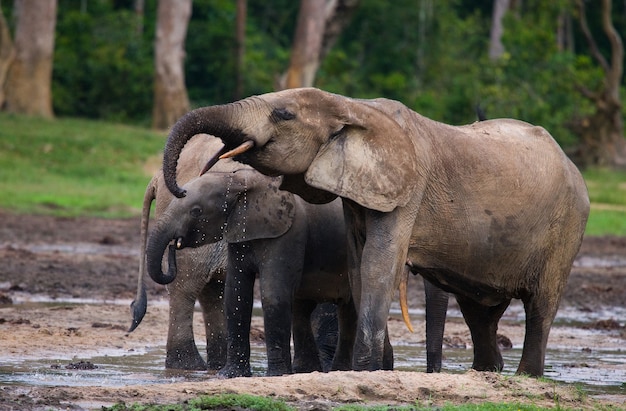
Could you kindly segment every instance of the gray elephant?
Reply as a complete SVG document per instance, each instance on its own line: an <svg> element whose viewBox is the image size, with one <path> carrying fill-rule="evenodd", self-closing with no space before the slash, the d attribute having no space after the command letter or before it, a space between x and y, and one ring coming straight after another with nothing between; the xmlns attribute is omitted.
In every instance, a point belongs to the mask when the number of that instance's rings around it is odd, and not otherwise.
<svg viewBox="0 0 626 411"><path fill-rule="evenodd" d="M168 286L169 302L169 324L166 348L165 366L169 369L218 370L226 364L226 326L223 311L223 296L227 252L224 242L218 242L191 249L181 251L177 257L178 272L182 274ZM148 184L144 197L141 222L138 290L135 299L131 305L132 321L129 332L133 331L141 322L147 310L147 298L144 280L146 276L146 248L151 205L155 200L155 230L161 230L167 219L166 209L174 198L164 185L162 171L158 170ZM208 157L207 150L218 150L224 145L217 139L203 133L191 139L188 145L181 154L181 164L178 170L178 178L185 182L197 178ZM205 327L207 358L205 363L196 346L193 331L193 315L196 299L200 303ZM220 162L215 171L232 172L234 162Z"/></svg>
<svg viewBox="0 0 626 411"><path fill-rule="evenodd" d="M190 247L179 246L180 250L176 251L176 260L171 253L168 271L177 278L168 285L169 301L169 325L166 352L166 368L175 369L220 370L226 363L226 331L223 302L224 283L227 263L227 248L225 241L199 239ZM351 303L348 321L355 322L355 316L344 267L344 277L338 279L333 273L333 281L325 284L331 288L323 288L317 283L314 288L305 277L303 284L309 286L310 290L299 289L300 298L294 304L295 363L298 371L330 370L338 340L336 305L328 303L316 308L318 300L346 301ZM133 318L129 332L133 331L141 322L147 310L147 298L144 280L146 276L146 262L151 265L151 270L161 280L160 268L162 252L145 254L149 244L153 248L163 236L167 236L180 214L188 214L192 209L181 209L182 204L164 187L162 171L158 170L149 183L144 196L141 226L140 264L137 295L130 308ZM223 146L220 140L205 134L200 134L192 139L181 154L181 164L178 168L178 178L182 181L192 181L198 178L201 169L208 159L207 153L218 150ZM200 302L204 321L207 344L207 363L202 358L195 344L193 332L193 313L196 299ZM221 180L225 182L224 177L243 169L266 180L263 176L251 168L232 161L222 161L212 171L211 176L219 175ZM154 226L148 242L148 231L151 204L156 200ZM345 351L341 359L343 367L349 366L350 351ZM197 225L189 228L196 235L201 226ZM225 186L219 186L219 195L223 197ZM202 204L209 212L211 205L208 201ZM221 198L215 208L220 210L223 205ZM351 350L350 344L342 343L346 350ZM353 338L353 332L344 338Z"/></svg>
<svg viewBox="0 0 626 411"><path fill-rule="evenodd" d="M350 369L356 317L347 275L345 229L341 200L322 205L312 205L289 192L279 190L281 179L268 177L245 165L231 161L231 169L225 172L215 170L200 177L191 179L185 186L190 194L182 199L171 199L158 218L146 245L147 272L154 281L163 284L180 281L177 253L216 242L227 242L227 270L224 298L228 335L226 363L219 375L230 377L250 375L250 321L253 305L253 287L257 273L259 277L263 311L269 375L323 370L311 326L311 315L318 303L331 302L336 304L340 332L331 369ZM386 336L386 369L393 368L393 352ZM162 259L169 244L168 270L165 274L162 269ZM293 328L294 353L293 366L290 347L292 324ZM224 167L221 161L217 167Z"/></svg>
<svg viewBox="0 0 626 411"><path fill-rule="evenodd" d="M545 129L512 119L487 120L464 126L451 126L425 118L396 101L386 99L358 100L306 87L251 97L231 104L196 109L183 116L171 130L165 147L163 167L167 187L179 198L186 193L176 182L175 172L178 154L191 136L199 132L208 132L224 140L226 153L268 175L284 175L281 188L297 193L309 202L325 203L341 196L348 230L349 276L358 316L352 363L355 370L377 370L383 366L384 331L392 297L402 277L405 262L433 284L455 294L474 343L474 370L502 370L503 362L496 340L497 323L513 298L523 300L526 316L526 329L522 356L516 373L538 376L543 374L547 339L574 259L580 247L589 211L588 193L580 173Z"/></svg>

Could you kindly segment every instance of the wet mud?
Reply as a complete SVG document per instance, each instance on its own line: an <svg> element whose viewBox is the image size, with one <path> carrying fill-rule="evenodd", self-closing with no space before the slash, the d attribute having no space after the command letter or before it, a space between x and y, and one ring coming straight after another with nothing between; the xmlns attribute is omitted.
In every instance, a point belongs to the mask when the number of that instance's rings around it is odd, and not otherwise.
<svg viewBox="0 0 626 411"><path fill-rule="evenodd" d="M139 219L112 220L34 216L20 216L0 212L0 380L0 409L95 409L121 401L146 403L184 400L200 393L243 392L281 397L304 409L313 403L320 407L347 402L365 402L386 404L428 402L433 404L475 402L491 400L522 401L549 406L555 404L554 393L558 393L560 404L592 409L599 404L622 406L626 398L626 239L616 237L586 238L573 268L557 318L551 332L545 372L548 382L513 377L523 344L524 314L520 303L511 304L501 323L499 331L512 345L503 351L505 370L500 374L471 372L471 337L452 298L446 327L443 372L437 376L424 374L423 293L419 277L412 279L409 290L411 314L416 333L406 331L395 305L389 323L395 354L395 372L389 373L347 373L315 374L264 378L264 347L261 339L253 345L254 378L219 381L211 373L164 371L164 351L167 328L167 289L150 282L148 314L138 329L129 335L126 331L130 322L129 304L134 296L138 263ZM200 315L195 315L196 342L203 349ZM255 316L254 329L262 336L262 319ZM463 383L483 388L479 395L464 388ZM397 384L402 384L406 392L398 395ZM330 381L341 387L327 388Z"/></svg>

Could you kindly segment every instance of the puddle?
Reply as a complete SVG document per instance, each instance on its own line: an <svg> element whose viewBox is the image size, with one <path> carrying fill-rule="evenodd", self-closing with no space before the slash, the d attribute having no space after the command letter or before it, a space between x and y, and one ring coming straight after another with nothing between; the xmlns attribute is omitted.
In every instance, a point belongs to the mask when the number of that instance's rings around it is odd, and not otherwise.
<svg viewBox="0 0 626 411"><path fill-rule="evenodd" d="M157 346L130 353L123 350L110 350L91 357L81 356L80 360L94 364L97 368L85 370L66 369L67 364L79 361L56 358L6 358L0 361L0 385L27 386L119 386L141 384L168 383L186 381L200 381L215 377L205 372L173 372L164 369L165 346ZM604 340L609 342L608 347L588 349L584 347L573 349L571 344L564 345L552 344L546 356L545 377L567 383L575 383L590 395L624 395L626 391L626 350L622 349L624 339L610 337L600 334ZM395 369L405 371L424 371L426 367L424 343L394 342ZM445 348L444 349L443 373L464 373L472 367L472 348ZM263 376L266 368L265 350L264 345L257 343L251 346L253 375ZM504 375L513 375L521 356L521 345L502 352L505 363ZM514 305L507 312L502 321L512 322L523 321L523 309ZM581 321L579 312L572 311L558 312L557 321L563 323ZM566 328L573 333L570 338L588 339L590 335L600 331L575 328ZM453 321L462 321L460 313L450 309L449 318ZM423 320L423 313L416 309L410 313L416 319ZM59 302L24 302L25 306L36 304L47 305ZM200 352L205 352L205 347L199 346ZM616 316L617 312L610 312L616 318L625 318ZM257 306L256 313L260 311Z"/></svg>
<svg viewBox="0 0 626 411"><path fill-rule="evenodd" d="M165 347L159 347L143 353L129 354L118 356L96 356L84 359L98 367L91 370L80 370L66 369L67 360L55 359L23 360L0 364L0 385L41 386L122 386L148 383L152 384L188 381L201 381L214 376L200 371L168 371L164 369ZM623 395L626 391L626 352L618 350L597 350L590 353L583 353L551 348L546 357L545 377L558 381L569 383L575 383L590 395ZM403 371L424 371L426 366L425 357L425 348L421 345L394 345L395 369ZM471 368L472 349L445 348L442 373L463 373ZM254 376L264 376L266 366L264 345L254 344L251 348L251 359ZM502 352L506 364L503 375L513 375L521 355L521 349L516 348Z"/></svg>
<svg viewBox="0 0 626 411"><path fill-rule="evenodd" d="M163 346L133 354L97 356L85 358L81 357L81 361L93 364L96 368L79 370L66 368L67 364L79 362L62 359L34 359L7 361L3 360L0 366L0 385L43 386L106 386L113 387L118 386L163 383L170 383L186 381L201 381L214 377L209 373L202 371L186 371L178 370L172 371L164 369L165 347ZM253 375L264 375L266 366L265 347L257 344L251 347L251 361ZM206 348L199 345L200 352L206 352Z"/></svg>
<svg viewBox="0 0 626 411"><path fill-rule="evenodd" d="M150 383L168 383L180 381L200 381L213 377L205 372L172 372L164 370L165 347L159 346L131 353L123 350L100 352L95 356L79 358L98 366L91 370L73 370L64 368L70 362L66 359L46 357L42 358L0 359L0 385L29 386L120 386ZM546 357L545 377L558 381L577 384L590 395L601 395L626 394L626 349L623 338L615 338L600 348L577 347L573 349L571 345L550 344ZM554 325L569 326L572 333L571 338L599 331L570 328L610 318L615 319L622 327L626 318L626 307L609 307L605 310L583 311L572 308L562 308L558 313ZM19 245L22 249L37 253L104 254L138 256L138 250L119 246L88 243L73 243L69 244ZM394 342L395 368L404 371L424 371L426 367L425 345ZM96 306L103 303L129 306L130 300L101 301L85 299L60 300L28 294L12 293L15 304L88 304ZM464 373L472 367L472 349L444 348L443 373ZM617 257L581 257L573 264L578 267L626 267L626 258ZM253 375L264 375L266 366L264 345L255 344L251 347ZM503 374L513 376L521 355L521 346L514 346L511 350L503 351L505 366ZM522 304L514 301L504 315L502 321L523 324L525 315ZM463 321L459 310L451 309L448 313L448 318ZM413 319L423 318L423 311L410 310ZM149 304L167 304L166 300L153 300ZM398 315L400 310L394 307L391 314ZM0 243L0 248L15 246ZM204 352L204 347L199 346L200 351Z"/></svg>

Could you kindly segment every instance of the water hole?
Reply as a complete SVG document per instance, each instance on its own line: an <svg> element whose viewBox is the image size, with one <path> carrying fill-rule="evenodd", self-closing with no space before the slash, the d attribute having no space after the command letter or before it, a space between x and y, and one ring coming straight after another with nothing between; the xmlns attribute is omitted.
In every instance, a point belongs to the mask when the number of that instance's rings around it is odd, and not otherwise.
<svg viewBox="0 0 626 411"><path fill-rule="evenodd" d="M210 373L198 371L173 371L164 369L165 346L155 346L136 352L125 352L121 350L114 350L89 357L81 357L80 360L95 365L93 369L69 369L65 367L72 362L66 359L54 357L0 360L0 385L41 386L116 386L194 381L200 381L213 377ZM546 355L545 377L564 383L575 383L590 395L624 395L626 391L626 352L621 345L619 338L614 338L614 344L600 348L593 348L551 345ZM396 341L394 345L395 370L425 372L425 344ZM464 373L472 367L472 347L444 347L443 373ZM265 346L258 342L252 344L252 370L255 377L264 375L266 367ZM511 349L502 351L505 363L504 375L513 375L521 356L521 346L515 346ZM559 312L556 323L569 324L590 320L581 316L580 312L567 311ZM568 326L569 338L585 340L591 334L600 331ZM502 321L523 322L523 309L512 305ZM600 313L605 319L607 315L624 319L624 309L616 306L617 311ZM447 318L452 321L462 321L460 314L452 309ZM411 314L416 320L424 314L418 310L413 310ZM205 352L205 346L199 345L200 352ZM392 309L392 315L397 316L398 312ZM29 304L50 304L45 302ZM595 314L587 313L589 317Z"/></svg>

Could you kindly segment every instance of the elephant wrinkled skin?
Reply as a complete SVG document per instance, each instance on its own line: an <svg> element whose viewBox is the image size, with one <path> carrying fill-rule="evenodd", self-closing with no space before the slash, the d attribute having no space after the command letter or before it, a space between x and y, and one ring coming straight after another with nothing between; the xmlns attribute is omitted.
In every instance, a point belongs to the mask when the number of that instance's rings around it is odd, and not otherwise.
<svg viewBox="0 0 626 411"><path fill-rule="evenodd" d="M398 286L406 261L427 280L455 295L473 337L475 370L501 370L504 364L495 339L499 319L513 298L522 299L526 314L526 329L523 350L517 373L542 376L548 335L570 270L581 243L589 211L589 197L582 176L545 129L512 119L487 120L464 126L451 126L425 118L396 101L386 99L358 100L311 88L287 90L256 96L225 105L200 108L187 113L172 128L165 147L163 169L167 187L178 197L186 195L176 182L175 170L179 153L192 135L205 131L222 139L229 151L243 144L242 149L226 154L268 175L284 175L282 187L311 202L326 203L338 196L342 198L348 233L349 277L358 317L352 364L357 371L382 369L385 326L393 294Z"/></svg>
<svg viewBox="0 0 626 411"><path fill-rule="evenodd" d="M169 302L169 323L166 347L166 369L219 369L226 363L226 327L224 318L222 301L226 271L226 247L224 243L215 243L192 249L184 250L178 254L177 263L180 276L168 286ZM159 232L167 229L166 209L174 198L164 185L162 171L158 170L147 186L144 198L141 223L141 237L138 289L135 299L131 305L132 323L129 331L134 330L142 320L147 310L147 298L144 282L146 275L146 251L151 203L155 201L155 219L153 230ZM222 145L220 141L207 135L198 135L193 138L181 154L181 164L178 170L178 179L186 182L196 178L209 156L206 150L218 150ZM207 355L207 363L202 358L194 342L193 325L193 315L196 300L200 302L205 327ZM229 171L229 162L222 162L215 169ZM160 271L162 260L154 261Z"/></svg>
<svg viewBox="0 0 626 411"><path fill-rule="evenodd" d="M212 243L223 244L226 252L224 302L227 327L226 363L219 373L227 377L251 375L249 333L253 302L253 288L256 276L260 279L261 300L263 311L269 375L328 370L328 366L320 363L316 340L335 340L326 335L327 325L314 335L310 324L322 319L310 318L318 303L330 302L337 305L335 321L339 323L338 342L331 369L349 369L356 319L347 273L345 233L342 205L339 200L323 205L312 205L287 191L279 190L281 178L268 177L248 166L229 160L219 162L212 171L185 183L189 195L183 198L171 198L157 220L156 228L152 230L146 248L147 271L151 278L161 284L180 281L182 276L186 282L189 273L181 273L177 255ZM392 369L393 361L391 347L387 339L386 368ZM163 273L161 263L168 246L169 271ZM290 346L293 325L294 352L293 367ZM332 343L325 343L323 354L335 349ZM210 153L212 150L200 150L196 147L194 153ZM188 164L188 159L181 159L181 166ZM327 317L327 309L319 314Z"/></svg>
<svg viewBox="0 0 626 411"><path fill-rule="evenodd" d="M169 322L165 365L166 369L220 370L226 363L227 335L224 312L223 299L227 262L227 245L224 240L200 244L176 251L176 278L168 285L169 303ZM146 261L151 268L152 274L159 280L167 279L167 275L161 272L162 247L166 247L177 216L171 203L177 200L165 187L161 169L153 176L146 189L142 211L140 261L137 295L131 305L132 323L129 331L133 331L141 322L147 310L147 298L144 281L146 274ZM304 347L298 346L297 355L303 370L330 369L337 342L337 310L333 304L324 304L316 309L316 303L302 300L307 304L303 314L294 319L294 329L312 330L304 338L311 338ZM213 137L201 134L194 137L182 153L178 174L180 181L191 181L198 178L201 168L208 159L208 154L222 147L221 141ZM206 334L206 363L202 358L195 344L193 329L193 314L196 300L200 302ZM221 161L212 172L222 176L241 169L242 164L231 161ZM155 201L155 216L149 242L148 231L150 208ZM146 250L151 247L154 251L146 257ZM315 342L320 345L319 360ZM159 245L161 239L165 240L165 244ZM314 310L311 317L307 310ZM172 263L170 259L170 272Z"/></svg>

